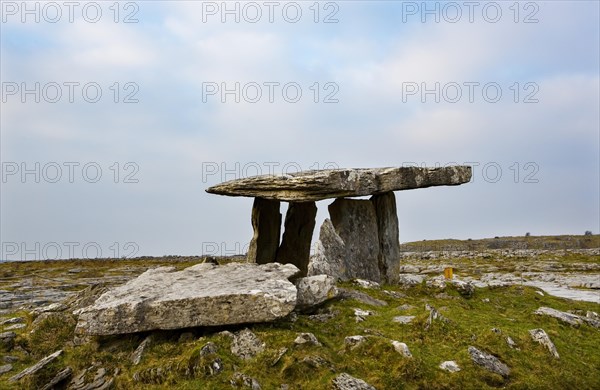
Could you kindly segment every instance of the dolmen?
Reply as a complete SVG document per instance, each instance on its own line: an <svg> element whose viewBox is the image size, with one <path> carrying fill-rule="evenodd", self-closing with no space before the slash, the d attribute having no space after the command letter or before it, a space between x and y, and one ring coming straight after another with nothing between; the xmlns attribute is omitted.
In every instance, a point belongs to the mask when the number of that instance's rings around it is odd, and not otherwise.
<svg viewBox="0 0 600 390"><path fill-rule="evenodd" d="M470 166L449 166L435 168L403 167L315 170L279 175L262 175L223 182L207 189L208 193L229 196L254 197L251 218L254 233L247 254L248 262L262 264L274 263L292 264L299 268L301 276L323 274L332 276L339 280L347 280L357 278L379 282L394 283L398 276L400 246L395 191L423 188L435 186L453 186L470 182L472 173ZM326 199L335 199L328 207L330 218L326 219L320 229L320 234L311 259L311 242L316 220L317 208L315 202ZM284 222L284 232L280 243L282 217L279 206L283 200L289 203ZM371 199L351 199L368 195Z"/></svg>

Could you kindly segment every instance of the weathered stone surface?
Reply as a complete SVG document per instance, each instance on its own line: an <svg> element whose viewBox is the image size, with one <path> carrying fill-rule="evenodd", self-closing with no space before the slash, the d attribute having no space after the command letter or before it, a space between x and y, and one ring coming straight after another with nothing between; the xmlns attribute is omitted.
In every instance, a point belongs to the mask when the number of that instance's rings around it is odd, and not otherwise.
<svg viewBox="0 0 600 390"><path fill-rule="evenodd" d="M450 372L457 372L461 370L457 363L454 361L443 361L439 366L439 368Z"/></svg>
<svg viewBox="0 0 600 390"><path fill-rule="evenodd" d="M308 270L308 275L318 275L322 274L329 275L337 279L341 279L341 275L345 274L345 243L336 231L330 219L325 219L320 228L319 240L315 244L315 250L310 259Z"/></svg>
<svg viewBox="0 0 600 390"><path fill-rule="evenodd" d="M297 291L295 286L287 279L298 273L298 269L291 264L283 265L276 263L261 265L246 263L232 263L220 266L203 263L176 272L173 267L161 267L149 270L123 285L112 289L103 294L93 305L73 312L80 317L75 332L79 334L102 335L121 334L160 329L177 329L200 326L210 326L271 321L289 314L295 308Z"/></svg>
<svg viewBox="0 0 600 390"><path fill-rule="evenodd" d="M206 189L208 193L232 196L258 197L286 201L315 201L332 198L351 197L379 194L392 191L421 188L444 185L456 185L467 183L471 178L471 166L452 166L435 168L401 167L365 169L344 169L307 171L282 175L263 175L224 182Z"/></svg>
<svg viewBox="0 0 600 390"><path fill-rule="evenodd" d="M388 306L387 302L374 298L367 294L363 292L350 289L338 288L340 295L341 299L353 299L365 304L373 306Z"/></svg>
<svg viewBox="0 0 600 390"><path fill-rule="evenodd" d="M379 253L379 243L377 219L373 203L367 200L345 199L339 199L335 200L328 208L332 223L336 232L345 244L343 273L339 275L330 275L344 280L348 280L357 278L380 282L381 276L378 263Z"/></svg>
<svg viewBox="0 0 600 390"><path fill-rule="evenodd" d="M253 229L253 236L250 243L247 255L248 262L261 264L273 263L276 259L280 236L281 223L280 202L261 198L255 198L253 205L251 218Z"/></svg>
<svg viewBox="0 0 600 390"><path fill-rule="evenodd" d="M306 310L314 307L330 299L335 298L338 294L334 277L326 275L317 275L298 279L295 283L297 290L297 301L296 308L300 310Z"/></svg>
<svg viewBox="0 0 600 390"><path fill-rule="evenodd" d="M394 347L395 351L404 356L405 357L411 358L413 356L412 355L408 347L405 343L397 341L393 340L395 341L392 341L392 346Z"/></svg>
<svg viewBox="0 0 600 390"><path fill-rule="evenodd" d="M543 329L533 329L529 331L529 332L533 340L536 341L547 348L550 353L557 359L561 358L560 357L557 351L555 346L547 334Z"/></svg>
<svg viewBox="0 0 600 390"><path fill-rule="evenodd" d="M552 308L546 307L541 307L533 313L539 315L544 315L548 316L553 317L573 326L578 326L582 324L582 319L578 316L573 314L560 311Z"/></svg>
<svg viewBox="0 0 600 390"><path fill-rule="evenodd" d="M379 243L379 251L378 264L383 281L392 284L397 282L400 264L400 254L399 231L398 220L395 195L392 191L378 195L372 196L370 200L374 206L377 220Z"/></svg>
<svg viewBox="0 0 600 390"><path fill-rule="evenodd" d="M36 364L25 369L19 373L9 378L9 382L15 382L27 376L35 374L47 365L52 362L61 355L63 351L59 350L50 355L45 357L36 363Z"/></svg>
<svg viewBox="0 0 600 390"><path fill-rule="evenodd" d="M343 373L334 378L332 383L335 390L376 390L375 388L364 381L360 379L353 377L347 373Z"/></svg>
<svg viewBox="0 0 600 390"><path fill-rule="evenodd" d="M348 336L344 338L344 342L345 346L349 347L350 351L356 348L360 345L366 342L366 337L361 335L355 335L353 336Z"/></svg>
<svg viewBox="0 0 600 390"><path fill-rule="evenodd" d="M52 380L43 386L40 390L49 390L54 389L58 386L57 385L66 380L72 375L72 370L70 367L66 367L66 368L57 373Z"/></svg>
<svg viewBox="0 0 600 390"><path fill-rule="evenodd" d="M470 355L473 362L489 371L500 375L505 378L510 375L510 368L493 355L483 352L472 346L468 346L468 351Z"/></svg>
<svg viewBox="0 0 600 390"><path fill-rule="evenodd" d="M0 375L2 375L12 370L13 366L10 364L0 365Z"/></svg>
<svg viewBox="0 0 600 390"><path fill-rule="evenodd" d="M321 346L321 344L313 333L299 333L295 340L294 341L295 344L301 346L305 345L308 346Z"/></svg>
<svg viewBox="0 0 600 390"><path fill-rule="evenodd" d="M70 381L68 389L71 390L107 390L113 388L115 382L114 377L107 376L107 370L103 367L96 367L92 366L80 372ZM134 375L134 380L137 380L135 373Z"/></svg>
<svg viewBox="0 0 600 390"><path fill-rule="evenodd" d="M314 202L291 202L287 211L284 224L284 231L281 244L277 252L277 262L284 264L293 264L301 270L300 276L306 276L308 272L308 267L310 256L311 242L316 220L317 208Z"/></svg>
<svg viewBox="0 0 600 390"><path fill-rule="evenodd" d="M396 316L391 320L394 322L402 324L408 324L412 322L414 320L415 316L410 316Z"/></svg>
<svg viewBox="0 0 600 390"><path fill-rule="evenodd" d="M398 276L397 282L400 286L409 287L415 286L420 284L425 280L425 276L416 274L402 274Z"/></svg>
<svg viewBox="0 0 600 390"><path fill-rule="evenodd" d="M231 352L235 355L243 359L249 359L264 351L265 347L265 343L260 340L254 333L247 328L246 328L235 333L231 346Z"/></svg>
<svg viewBox="0 0 600 390"><path fill-rule="evenodd" d="M141 359L146 348L151 342L152 338L151 336L148 336L140 343L136 349L132 354L131 359L133 365L138 365L141 361Z"/></svg>
<svg viewBox="0 0 600 390"><path fill-rule="evenodd" d="M261 390L261 386L257 380L245 374L239 372L235 372L230 380L230 383L233 388L242 388L254 390Z"/></svg>

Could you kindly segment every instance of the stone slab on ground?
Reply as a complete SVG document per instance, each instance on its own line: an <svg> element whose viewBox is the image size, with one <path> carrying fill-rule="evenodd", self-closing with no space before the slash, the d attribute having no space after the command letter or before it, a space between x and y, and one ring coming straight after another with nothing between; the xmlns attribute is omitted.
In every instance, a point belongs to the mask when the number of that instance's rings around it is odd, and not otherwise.
<svg viewBox="0 0 600 390"><path fill-rule="evenodd" d="M297 289L288 279L299 272L298 268L290 264L283 265L276 263L261 265L250 263L232 263L220 266L212 264L202 263L177 272L174 267L161 267L149 270L123 285L112 289L102 294L94 304L74 312L79 317L76 329L76 334L101 335L123 334L160 329L177 329L201 326L212 326L247 323L267 322L286 316L295 308L297 297Z"/></svg>

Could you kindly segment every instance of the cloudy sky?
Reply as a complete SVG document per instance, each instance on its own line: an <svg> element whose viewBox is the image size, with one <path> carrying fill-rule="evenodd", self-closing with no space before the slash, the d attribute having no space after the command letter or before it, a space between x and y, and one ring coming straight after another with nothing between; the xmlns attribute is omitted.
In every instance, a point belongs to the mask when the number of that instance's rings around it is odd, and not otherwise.
<svg viewBox="0 0 600 390"><path fill-rule="evenodd" d="M467 185L396 192L401 242L440 238L477 238L512 235L582 234L587 230L600 232L599 3L595 1L483 2L322 1L272 2L131 1L113 2L27 2L2 0L1 51L1 259L17 259L113 256L221 254L243 252L252 234L250 222L251 199L209 195L203 190L222 181L253 175L332 167L429 166L472 164L474 179ZM328 201L319 202L318 226L326 216Z"/></svg>

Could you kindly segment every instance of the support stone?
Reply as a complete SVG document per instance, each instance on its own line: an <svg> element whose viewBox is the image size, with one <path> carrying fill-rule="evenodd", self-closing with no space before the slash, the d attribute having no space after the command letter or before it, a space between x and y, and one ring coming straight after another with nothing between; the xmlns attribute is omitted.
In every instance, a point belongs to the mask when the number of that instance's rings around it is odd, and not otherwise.
<svg viewBox="0 0 600 390"><path fill-rule="evenodd" d="M316 221L317 208L314 202L290 202L288 210L286 214L282 242L277 252L277 262L284 264L288 263L293 264L300 269L302 277L307 275L310 252L311 240Z"/></svg>
<svg viewBox="0 0 600 390"><path fill-rule="evenodd" d="M274 200L270 200L256 197L254 201L252 211L252 224L254 232L249 248L247 256L248 262L252 262L260 264L265 264L275 262L280 235L281 224L280 201Z"/></svg>
<svg viewBox="0 0 600 390"><path fill-rule="evenodd" d="M379 243L377 217L373 203L369 200L362 200L338 198L328 207L332 223L337 233L345 244L345 269L342 278L346 280L356 278L365 279L380 282L382 276L379 269L378 263L380 247Z"/></svg>
<svg viewBox="0 0 600 390"><path fill-rule="evenodd" d="M373 195L370 199L374 206L377 219L379 242L379 253L378 264L381 275L385 282L393 284L398 281L400 263L399 262L400 249L399 236L399 227L397 213L395 196L393 192L389 192L379 195Z"/></svg>

